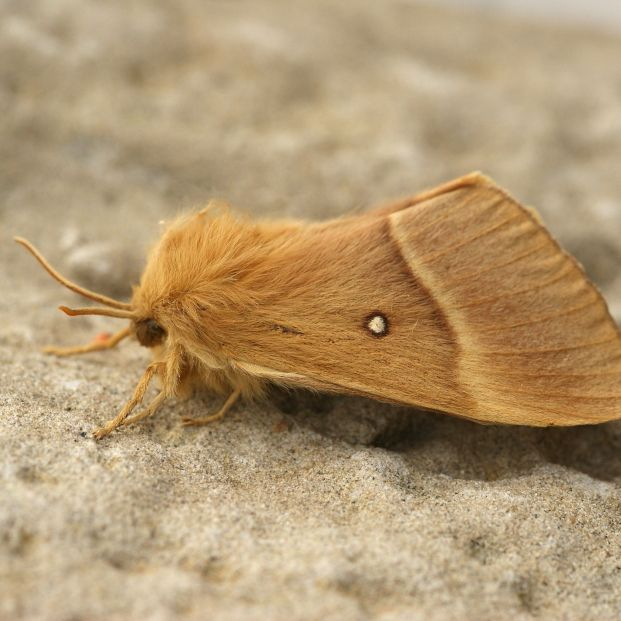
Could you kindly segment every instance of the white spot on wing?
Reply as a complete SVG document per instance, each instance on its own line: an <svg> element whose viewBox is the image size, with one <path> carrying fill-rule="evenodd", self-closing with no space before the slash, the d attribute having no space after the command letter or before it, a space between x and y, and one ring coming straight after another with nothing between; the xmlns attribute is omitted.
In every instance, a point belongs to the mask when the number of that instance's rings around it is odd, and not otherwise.
<svg viewBox="0 0 621 621"><path fill-rule="evenodd" d="M383 316L378 314L371 317L368 322L367 326L371 333L377 336L385 335L387 331L387 324L386 320Z"/></svg>

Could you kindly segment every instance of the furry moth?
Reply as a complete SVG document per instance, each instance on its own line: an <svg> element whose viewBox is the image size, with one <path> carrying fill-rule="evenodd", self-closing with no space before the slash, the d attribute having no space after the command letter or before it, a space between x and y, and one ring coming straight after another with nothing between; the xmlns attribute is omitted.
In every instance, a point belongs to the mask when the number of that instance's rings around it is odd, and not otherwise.
<svg viewBox="0 0 621 621"><path fill-rule="evenodd" d="M58 282L103 306L61 310L70 315L105 315L129 320L129 325L113 336L82 347L46 349L55 355L70 355L112 348L129 336L152 350L153 357L129 400L116 417L94 432L96 439L153 414L166 399L203 387L228 397L219 412L201 419L185 419L185 424L203 424L221 418L239 397L254 398L263 395L269 383L357 395L449 413L480 422L540 426L594 424L621 417L621 335L602 297L575 260L561 249L535 215L486 177L473 173L421 194L360 215L349 216L322 223L290 222L256 222L208 209L173 220L151 252L141 279L129 304L89 291L61 277L27 241L16 237ZM159 393L141 412L134 414L154 377L159 381Z"/></svg>

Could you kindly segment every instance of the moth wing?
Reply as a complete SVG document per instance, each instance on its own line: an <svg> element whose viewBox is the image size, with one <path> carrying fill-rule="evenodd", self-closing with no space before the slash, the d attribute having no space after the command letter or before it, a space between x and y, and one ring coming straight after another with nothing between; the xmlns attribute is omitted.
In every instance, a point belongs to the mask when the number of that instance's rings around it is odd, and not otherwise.
<svg viewBox="0 0 621 621"><path fill-rule="evenodd" d="M280 382L352 393L451 413L480 421L543 426L594 423L621 417L621 337L602 297L576 261L561 249L535 216L487 178L473 174L421 195L345 221L310 227L280 260L277 268L283 289L260 307L249 331L239 331L230 351L239 369ZM368 326L371 317L385 316L388 330L384 336L374 335Z"/></svg>
<svg viewBox="0 0 621 621"><path fill-rule="evenodd" d="M537 425L593 423L621 417L621 336L604 300L575 259L563 251L542 224L539 216L531 209L522 207L504 191L483 176L472 174L448 192L427 199L411 209L394 211L389 217L395 238L412 269L420 275L449 319L459 343L458 374L462 385L467 386L478 407L477 418L506 423Z"/></svg>

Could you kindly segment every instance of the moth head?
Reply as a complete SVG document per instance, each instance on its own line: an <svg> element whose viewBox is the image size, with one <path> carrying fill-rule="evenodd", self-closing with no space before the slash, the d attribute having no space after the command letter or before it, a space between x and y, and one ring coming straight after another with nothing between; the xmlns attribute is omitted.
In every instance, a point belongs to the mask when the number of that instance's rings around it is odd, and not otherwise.
<svg viewBox="0 0 621 621"><path fill-rule="evenodd" d="M188 350L187 342L191 341L201 353L201 359L210 361L211 366L221 366L221 360L215 360L219 347L219 341L213 330L202 330L206 311L205 303L222 301L222 307L230 303L226 293L234 289L229 260L225 271L223 266L225 262L221 260L223 255L235 257L239 247L234 233L239 227L234 226L232 216L225 215L212 219L207 212L216 211L210 207L197 213L179 218L169 225L149 254L140 282L133 290L130 302L122 302L84 288L64 277L50 265L32 244L20 237L15 240L29 251L55 280L74 292L98 304L84 308L73 309L63 306L59 308L68 315L101 315L129 319L130 323L126 331L144 347ZM196 261L197 249L203 257L203 261Z"/></svg>
<svg viewBox="0 0 621 621"><path fill-rule="evenodd" d="M33 255L52 277L66 287L88 299L104 304L104 307L90 307L73 309L61 305L60 310L71 316L84 315L100 315L131 319L131 331L136 337L140 344L150 348L164 344L167 334L166 330L147 312L139 312L134 303L138 297L135 290L133 303L125 303L91 291L72 282L55 270L31 243L22 238L14 238Z"/></svg>
<svg viewBox="0 0 621 621"><path fill-rule="evenodd" d="M64 348L48 347L43 351L63 356L111 348L132 334L142 346L155 349L155 361L148 366L131 399L122 411L125 417L121 419L116 418L95 432L95 437L99 439L121 424L132 422L150 414L160 405L167 396L183 394L188 394L193 384L193 371L187 357L187 352L176 339L171 339L166 325L173 327L173 319L176 315L176 308L170 308L166 298L158 293L157 282L151 283L153 287L145 286L144 273L141 285L134 288L134 294L130 303L117 300L82 287L66 278L56 271L33 245L25 239L16 237L15 240L32 254L52 278L75 293L102 305L79 308L58 307L69 316L90 315L100 315L130 320L130 325L101 341L97 339L85 346ZM140 401L144 392L155 375L160 376L162 386L159 394L143 412L132 417L127 417ZM149 284L148 277L145 284Z"/></svg>

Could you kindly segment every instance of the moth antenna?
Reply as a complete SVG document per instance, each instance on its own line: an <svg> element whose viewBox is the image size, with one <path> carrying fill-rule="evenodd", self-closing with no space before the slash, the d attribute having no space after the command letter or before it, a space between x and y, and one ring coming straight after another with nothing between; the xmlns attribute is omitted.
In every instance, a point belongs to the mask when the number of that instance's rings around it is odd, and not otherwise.
<svg viewBox="0 0 621 621"><path fill-rule="evenodd" d="M27 249L50 275L59 283L76 293L94 301L102 303L113 308L127 310L131 310L131 305L127 303L118 301L101 294L96 293L80 286L63 277L59 272L55 270L41 254L30 242L23 238L19 237L14 237L15 241Z"/></svg>
<svg viewBox="0 0 621 621"><path fill-rule="evenodd" d="M109 316L119 318L136 319L136 314L130 311L121 309L111 309L103 307L93 307L77 308L73 309L65 306L59 306L59 310L70 316L91 315Z"/></svg>

